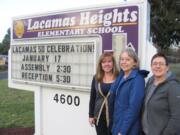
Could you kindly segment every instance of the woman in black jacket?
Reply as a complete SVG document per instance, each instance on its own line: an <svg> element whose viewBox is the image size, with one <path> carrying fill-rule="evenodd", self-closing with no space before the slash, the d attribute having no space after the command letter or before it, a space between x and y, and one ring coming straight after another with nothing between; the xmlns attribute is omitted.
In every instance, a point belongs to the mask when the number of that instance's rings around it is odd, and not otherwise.
<svg viewBox="0 0 180 135"><path fill-rule="evenodd" d="M115 60L112 54L113 53L107 52L101 55L98 64L97 62L97 67L96 74L93 79L92 81L90 98L89 107L89 122L91 126L95 125L96 129L97 135L111 135L111 133L109 127L109 114L108 103L111 85L116 78L118 74L118 70L117 69Z"/></svg>

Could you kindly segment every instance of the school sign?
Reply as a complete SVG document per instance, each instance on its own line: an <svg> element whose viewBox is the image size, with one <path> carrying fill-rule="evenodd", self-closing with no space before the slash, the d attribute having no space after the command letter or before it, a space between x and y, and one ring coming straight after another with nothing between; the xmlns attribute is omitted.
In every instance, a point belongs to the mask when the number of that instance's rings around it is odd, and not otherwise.
<svg viewBox="0 0 180 135"><path fill-rule="evenodd" d="M11 46L9 52L9 87L20 89L33 91L35 94L35 135L69 135L73 134L78 135L96 135L94 128L90 127L88 123L88 115L89 95L92 78L95 73L97 60L102 52L108 51L112 51L118 61L119 54L123 48L130 47L134 49L142 60L141 67L146 67L148 57L147 48L147 44L149 37L149 10L149 2L140 0L135 2L125 2L102 6L97 7L76 9L43 14L39 14L13 18L12 23L12 27Z"/></svg>

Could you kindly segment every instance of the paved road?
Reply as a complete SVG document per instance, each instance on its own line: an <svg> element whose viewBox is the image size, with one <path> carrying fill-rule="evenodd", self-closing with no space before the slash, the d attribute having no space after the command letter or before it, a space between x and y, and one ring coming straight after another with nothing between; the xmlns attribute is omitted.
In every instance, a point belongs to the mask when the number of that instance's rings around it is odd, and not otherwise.
<svg viewBox="0 0 180 135"><path fill-rule="evenodd" d="M0 79L7 79L8 77L8 71L3 71L5 72L0 72Z"/></svg>

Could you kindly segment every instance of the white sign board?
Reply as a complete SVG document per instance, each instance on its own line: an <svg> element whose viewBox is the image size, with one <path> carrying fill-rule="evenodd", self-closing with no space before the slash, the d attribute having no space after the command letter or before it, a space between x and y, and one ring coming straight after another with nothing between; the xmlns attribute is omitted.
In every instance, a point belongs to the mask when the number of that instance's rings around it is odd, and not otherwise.
<svg viewBox="0 0 180 135"><path fill-rule="evenodd" d="M88 110L89 99L89 95L87 92L64 90L57 90L45 88L42 92L42 97L43 95L41 107L43 108L43 111L41 117L43 121L42 124L43 127L41 131L43 135L94 135L96 134L95 129L90 126L88 120L88 114L87 110Z"/></svg>
<svg viewBox="0 0 180 135"><path fill-rule="evenodd" d="M23 44L16 44L11 46L11 65L12 63L11 69L12 79L14 80L32 83L35 83L41 85L46 85L51 84L52 86L71 87L76 88L80 87L86 89L90 87L91 83L92 77L95 73L96 62L97 56L96 52L99 51L100 45L97 46L97 41L93 39L89 40L89 38L84 38L84 41L79 41L72 38L70 41L63 42L63 40L54 43L39 43L35 44L29 43Z"/></svg>

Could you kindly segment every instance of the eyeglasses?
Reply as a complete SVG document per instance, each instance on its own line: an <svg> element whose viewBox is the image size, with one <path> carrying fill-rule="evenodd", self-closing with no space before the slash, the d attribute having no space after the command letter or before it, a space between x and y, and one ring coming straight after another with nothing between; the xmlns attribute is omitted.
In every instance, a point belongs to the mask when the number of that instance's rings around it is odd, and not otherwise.
<svg viewBox="0 0 180 135"><path fill-rule="evenodd" d="M165 66L167 64L165 63L160 62L158 63L159 62L156 62L152 63L152 66L159 66L157 65L161 66Z"/></svg>

